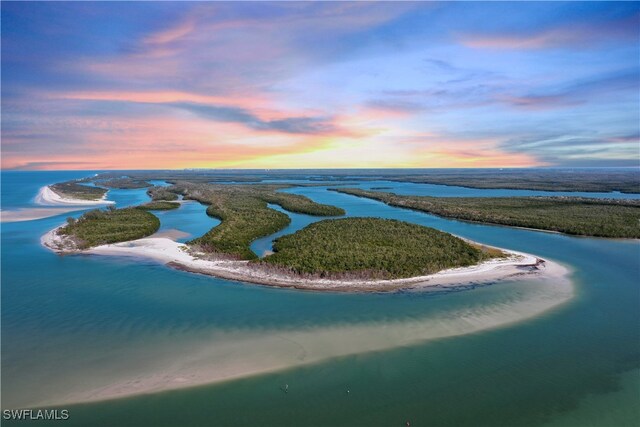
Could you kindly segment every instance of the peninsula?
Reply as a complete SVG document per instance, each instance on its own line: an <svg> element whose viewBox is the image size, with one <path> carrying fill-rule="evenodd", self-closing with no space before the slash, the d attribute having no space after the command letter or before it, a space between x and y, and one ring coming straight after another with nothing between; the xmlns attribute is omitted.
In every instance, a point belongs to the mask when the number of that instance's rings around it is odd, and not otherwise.
<svg viewBox="0 0 640 427"><path fill-rule="evenodd" d="M392 206L411 209L455 219L485 223L519 227L576 235L613 238L640 238L640 200L596 199L573 197L458 197L454 198L442 197L397 195L389 192L369 191L356 188L333 188L335 192L376 200Z"/></svg>

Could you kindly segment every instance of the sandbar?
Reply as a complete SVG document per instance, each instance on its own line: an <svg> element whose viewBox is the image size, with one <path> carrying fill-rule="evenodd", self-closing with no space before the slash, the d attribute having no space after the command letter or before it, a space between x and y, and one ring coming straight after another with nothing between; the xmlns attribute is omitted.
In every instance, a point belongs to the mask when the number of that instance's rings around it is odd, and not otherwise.
<svg viewBox="0 0 640 427"><path fill-rule="evenodd" d="M98 206L110 204L114 204L116 202L106 200L106 193L102 198L93 200L88 200L63 197L57 193L48 186L43 186L39 191L34 200L37 204L47 207L39 208L24 208L0 211L0 222L17 222L34 220L46 218L70 212L86 209L93 206Z"/></svg>
<svg viewBox="0 0 640 427"><path fill-rule="evenodd" d="M150 237L128 242L99 246L81 252L68 247L55 228L41 237L42 244L56 252L135 257L154 260L172 267L239 281L320 291L362 292L367 291L390 291L412 288L418 291L436 287L451 287L522 278L523 291L510 295L508 299L473 305L463 305L445 313L399 321L380 321L349 325L335 325L281 330L262 327L255 331L217 330L185 341L186 345L176 345L173 340L158 346L152 353L158 356L152 365L148 364L141 370L130 363L137 353L124 353L115 360L108 376L94 375L89 366L77 373L77 378L64 377L64 393L22 401L23 406L52 405L98 401L217 383L325 361L331 358L412 345L428 340L473 333L523 321L560 306L570 300L574 292L567 268L556 262L529 254L501 249L509 254L507 258L489 261L472 267L450 269L428 276L384 281L320 280L268 276L253 263L245 261L197 258L202 254L192 253L188 246L164 237Z"/></svg>

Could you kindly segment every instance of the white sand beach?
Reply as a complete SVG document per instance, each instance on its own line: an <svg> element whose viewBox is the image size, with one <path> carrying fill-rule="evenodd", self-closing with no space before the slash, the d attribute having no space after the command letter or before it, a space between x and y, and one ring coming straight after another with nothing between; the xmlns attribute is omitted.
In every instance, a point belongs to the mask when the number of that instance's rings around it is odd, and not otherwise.
<svg viewBox="0 0 640 427"><path fill-rule="evenodd" d="M116 202L112 201L106 200L106 194L99 199L91 200L78 199L63 197L48 186L44 186L39 191L35 198L35 202L42 205L53 206L67 206L71 205L76 206L90 206L108 204L113 204Z"/></svg>
<svg viewBox="0 0 640 427"><path fill-rule="evenodd" d="M308 278L280 273L260 264L242 260L217 259L208 254L194 252L186 245L165 237L152 237L127 242L98 246L80 252L86 254L139 257L151 259L176 269L213 276L220 278L269 286L321 291L354 292L377 292L430 287L451 287L482 283L493 282L509 278L539 276L561 276L566 273L564 268L550 261L540 259L534 255L498 248L509 255L504 258L493 259L473 266L448 269L430 275L388 280L372 280ZM57 234L57 228L42 236L41 242L45 246L57 252L64 253L78 252L71 242Z"/></svg>

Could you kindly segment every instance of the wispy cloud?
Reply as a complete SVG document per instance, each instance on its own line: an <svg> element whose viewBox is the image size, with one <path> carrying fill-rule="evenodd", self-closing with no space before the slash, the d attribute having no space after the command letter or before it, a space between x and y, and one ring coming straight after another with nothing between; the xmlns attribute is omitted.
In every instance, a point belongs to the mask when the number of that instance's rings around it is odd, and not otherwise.
<svg viewBox="0 0 640 427"><path fill-rule="evenodd" d="M569 48L592 49L602 44L619 42L620 40L633 41L638 41L638 29L640 25L640 14L636 12L631 15L621 19L601 20L586 22L561 23L555 27L538 29L524 33L510 32L495 34L467 34L459 37L460 42L468 47L486 49L530 50L562 47Z"/></svg>
<svg viewBox="0 0 640 427"><path fill-rule="evenodd" d="M517 96L501 96L503 101L515 106L527 109L543 109L563 107L583 104L590 101L601 102L605 98L617 97L621 92L627 95L636 94L640 99L640 68L630 70L624 70L608 75L573 82L563 85L545 89L527 95Z"/></svg>
<svg viewBox="0 0 640 427"><path fill-rule="evenodd" d="M3 4L2 167L47 168L76 168L86 161L93 168L249 167L524 166L638 159L636 124L640 108L637 58L640 53L638 35L640 6L632 3L511 3L341 2L170 2L72 3L11 3Z"/></svg>

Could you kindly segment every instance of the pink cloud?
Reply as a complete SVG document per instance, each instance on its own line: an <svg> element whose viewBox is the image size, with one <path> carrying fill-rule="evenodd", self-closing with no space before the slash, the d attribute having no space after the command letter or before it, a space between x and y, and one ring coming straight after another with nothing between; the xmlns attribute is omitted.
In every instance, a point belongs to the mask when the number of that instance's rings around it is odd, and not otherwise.
<svg viewBox="0 0 640 427"><path fill-rule="evenodd" d="M601 23L597 25L582 24L578 23L557 28L552 28L529 34L503 34L490 36L474 34L469 34L459 37L462 44L468 47L486 49L507 49L530 50L565 46L587 48L605 42L612 42L623 39L637 40L640 15L636 14L620 20Z"/></svg>

